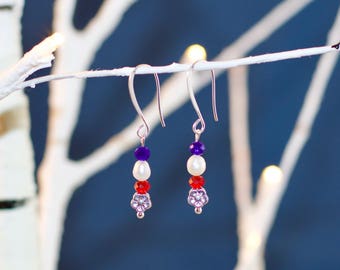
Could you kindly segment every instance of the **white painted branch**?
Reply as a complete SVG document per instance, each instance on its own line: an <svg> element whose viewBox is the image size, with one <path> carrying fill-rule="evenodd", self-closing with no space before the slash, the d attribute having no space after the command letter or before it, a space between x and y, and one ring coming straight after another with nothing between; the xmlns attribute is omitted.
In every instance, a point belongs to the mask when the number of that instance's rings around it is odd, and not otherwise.
<svg viewBox="0 0 340 270"><path fill-rule="evenodd" d="M23 93L18 91L0 102L0 201L26 201L22 206L18 206L12 209L0 209L0 270L39 270L39 258L37 222L36 188L34 177L34 163L33 152L30 137L30 122L28 105L28 101L26 97ZM10 66L17 62L22 54L21 49L21 18L24 1L20 0L14 0L10 1L0 1L0 6L11 6L11 8L0 10L0 38L1 42L0 59L0 71L4 72ZM21 68L6 74L5 80L1 80L0 85L6 82L10 84L17 82L26 71Z"/></svg>
<svg viewBox="0 0 340 270"><path fill-rule="evenodd" d="M1 99L13 92L13 91L23 89L21 86L25 79L36 71L47 67L51 67L52 63L51 63L54 58L53 53L60 44L61 38L59 34L55 34L50 36L34 47L28 52L12 67L4 72L0 73L0 99ZM34 87L33 85L30 86Z"/></svg>
<svg viewBox="0 0 340 270"><path fill-rule="evenodd" d="M249 213L252 209L252 186L251 163L251 152L249 139L248 114L248 67L237 67L239 68L232 69L228 72L229 76L229 103L230 113L229 113L231 152L233 176L235 199L239 217L239 221L238 228L240 237L245 234L241 231L247 229L242 227L242 224L249 224L243 220L249 217Z"/></svg>
<svg viewBox="0 0 340 270"><path fill-rule="evenodd" d="M54 2L54 13L53 28L58 30L59 31L65 36L65 32L72 35L77 35L76 30L72 27L75 8L76 6L77 0L59 0Z"/></svg>
<svg viewBox="0 0 340 270"><path fill-rule="evenodd" d="M45 270L53 270L57 268L58 256L63 230L63 224L68 203L74 191L85 180L77 178L74 172L78 168L77 163L69 161L68 154L70 139L78 118L84 87L84 80L74 80L70 81L52 81L49 101L50 111L47 143L45 155L38 173L41 192L40 202L41 206L41 243L43 255L41 267ZM84 30L78 32L73 26L72 21L76 0L59 0L55 2L54 30L63 34L65 38L64 46L58 50L57 59L53 69L53 73L68 72L79 70L88 69L97 51L110 34L118 25L123 15L133 2L129 0L121 1L105 0L96 15Z"/></svg>
<svg viewBox="0 0 340 270"><path fill-rule="evenodd" d="M112 0L106 0L102 5L99 10L97 15L92 19L82 33L83 40L91 50L97 50L102 44L104 39L109 36L112 32L113 26L117 26L122 19L125 13L137 0L126 0L122 1ZM98 37L94 39L93 36Z"/></svg>
<svg viewBox="0 0 340 270"><path fill-rule="evenodd" d="M238 66L256 64L290 59L321 54L336 50L330 46L303 49L244 58L227 61L224 60L231 57L243 56L262 41L266 39L272 32L296 14L313 0L303 0L299 1L291 0L285 0L259 22L231 45L220 53L215 59L216 62L200 62L195 65L195 70L200 71L215 69L219 69L223 70ZM55 26L58 31L62 32L69 44L74 50L66 50L70 52L69 59L73 59L73 51L77 51L77 47L82 46L83 57L73 62L78 66L88 66L92 60L93 54L87 52L83 45L84 43L82 32L75 32L73 28L68 26L72 21L72 16L74 9L75 1L56 1L55 18L61 18L55 21ZM19 90L26 87L35 87L37 84L55 80L74 78L88 78L112 76L129 76L135 67L125 67L119 69L96 71L88 71L65 74L55 74L34 79L21 83L16 86ZM170 65L159 67L143 67L139 68L136 74L171 73L188 71L192 66L188 64L182 64L174 63ZM93 51L104 40L108 30L102 30L98 39L90 38L89 44L87 50ZM112 17L122 17L122 15L133 1L123 1L124 5L120 6ZM93 32L94 25L98 25L98 21L94 18L85 30ZM9 92L0 85L0 93ZM71 70L77 69L72 65L68 68ZM66 54L61 48L60 54ZM101 7L100 12L106 12ZM113 5L111 0L108 6ZM217 76L218 74L222 71L217 71ZM59 60L57 64L63 61ZM59 70L56 66L55 70Z"/></svg>
<svg viewBox="0 0 340 270"><path fill-rule="evenodd" d="M229 103L230 113L229 112L231 155L235 200L238 213L237 224L239 240L238 261L236 268L237 270L241 269L254 270L264 269L264 264L263 251L256 239L256 225L262 223L258 219L254 210L254 205L252 195L252 185L251 158L251 153L249 133L249 122L248 115L249 111L248 96L248 68L244 67L229 70Z"/></svg>
<svg viewBox="0 0 340 270"><path fill-rule="evenodd" d="M297 164L298 160L305 145L308 141L316 116L320 109L321 103L325 93L327 86L340 55L336 54L321 55L308 90L307 91L304 102L296 122L294 129L288 142L285 148L281 159L280 166L284 173L282 181L274 185L266 192L260 192L256 202L257 204L258 217L262 220L262 234L265 241L274 221L281 199L291 178L291 175ZM340 7L337 16L328 36L328 42L333 42L340 39Z"/></svg>
<svg viewBox="0 0 340 270"><path fill-rule="evenodd" d="M247 219L238 219L241 224L239 230L242 234L240 236L239 259L236 270L264 269L263 251L267 241L268 235L272 227L282 197L285 191L302 150L304 146L307 142L316 116L320 108L321 102L329 80L334 69L338 58L338 54L331 54L321 56L309 88L306 95L305 100L293 131L284 151L280 165L283 171L283 177L266 181L263 174L258 183L258 190L255 201L252 205L252 209L248 214ZM340 37L338 30L340 27L340 8L337 17L328 37L328 42L338 41ZM235 196L239 196L237 192Z"/></svg>
<svg viewBox="0 0 340 270"><path fill-rule="evenodd" d="M258 247L255 239L249 241L249 237L257 237L254 233L254 226L257 222L254 212L254 205L252 195L252 186L251 153L249 133L249 122L248 115L249 111L248 90L248 67L239 67L228 71L229 79L229 105L230 111L229 115L231 155L235 200L238 212L237 225L239 239L238 260L236 269L263 269L264 265L263 250Z"/></svg>
<svg viewBox="0 0 340 270"><path fill-rule="evenodd" d="M308 5L314 1L312 0L285 0L280 3L267 14L248 31L245 33L228 48L228 50L225 50L220 53L219 58L224 59L228 59L232 57L242 57L265 40L272 35L272 33L278 29L296 15Z"/></svg>
<svg viewBox="0 0 340 270"><path fill-rule="evenodd" d="M320 47L308 48L261 55L225 61L209 61L196 63L193 70L198 71L219 70L217 69L226 70L235 67L279 61L323 54L330 52L338 51L337 49L331 46L324 46ZM54 74L41 77L30 80L18 85L18 87L34 87L38 84L55 80L70 79L74 78L78 79L103 77L114 76L129 76L136 67L125 67L121 68L108 70L103 70L87 71L64 74ZM145 66L138 68L136 74L154 74L185 72L191 69L191 64L172 63L172 64L165 66ZM1 92L1 86L0 88L0 94Z"/></svg>

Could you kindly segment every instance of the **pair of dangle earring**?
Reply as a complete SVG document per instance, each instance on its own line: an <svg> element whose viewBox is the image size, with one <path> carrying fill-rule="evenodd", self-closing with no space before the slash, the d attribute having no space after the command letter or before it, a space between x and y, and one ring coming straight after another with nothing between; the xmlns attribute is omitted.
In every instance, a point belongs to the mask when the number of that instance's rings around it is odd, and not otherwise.
<svg viewBox="0 0 340 270"><path fill-rule="evenodd" d="M196 214L201 214L204 205L205 205L209 202L209 198L206 191L204 187L205 183L204 177L202 176L206 169L206 163L204 157L202 156L205 150L205 146L200 140L200 135L204 132L205 128L205 122L198 105L196 100L194 94L190 79L195 65L202 60L199 60L192 65L191 70L187 72L187 86L192 104L197 114L198 118L194 123L192 128L195 135L195 141L191 144L189 148L192 155L189 158L187 162L187 170L191 177L189 180L189 184L191 188L188 195L187 201L189 205L193 206ZM215 78L215 74L213 70L211 70L212 84L212 104L214 119L215 121L219 121L218 120L216 105L216 93Z"/></svg>
<svg viewBox="0 0 340 270"><path fill-rule="evenodd" d="M137 69L142 66L150 66L148 65L138 65L129 76L128 85L130 97L134 107L143 123L139 128L137 132L141 145L135 150L134 154L137 160L134 165L132 173L136 181L134 185L135 191L130 204L135 211L138 218L143 219L145 211L152 207L149 191L151 187L149 180L151 174L151 170L148 161L150 154L150 150L145 145L145 141L150 132L150 128L137 101L134 89L134 79ZM196 62L191 66L191 70L187 72L187 87L192 104L199 118L194 123L192 128L195 135L195 140L190 146L190 151L192 155L187 162L187 169L191 176L188 183L191 187L187 200L189 205L195 207L195 214L201 214L203 206L207 204L209 200L206 190L204 189L205 181L202 175L206 169L206 163L202 155L205 149L204 143L200 142L200 137L205 129L205 122L201 113L199 107L195 98L190 78L195 66L201 60ZM165 127L164 119L161 108L160 85L158 74L154 74L156 85L156 93L157 97L159 114L162 127ZM211 70L212 82L212 104L214 117L215 121L218 121L216 106L216 98L215 75L213 70Z"/></svg>
<svg viewBox="0 0 340 270"><path fill-rule="evenodd" d="M148 160L151 154L149 148L145 146L145 141L150 131L150 128L145 118L139 105L135 94L134 87L134 79L137 69L143 66L150 66L144 64L136 67L132 72L129 77L128 84L129 92L131 100L137 112L143 123L139 128L136 135L140 138L140 146L135 150L134 155L137 160L134 165L132 172L133 176L136 180L134 186L135 192L130 203L131 207L136 211L137 218L141 219L145 216L144 212L151 208L152 206L150 195L148 192L150 190L151 186L149 182L149 179L151 175L151 170L149 165ZM161 109L160 88L160 84L159 79L157 73L154 74L156 85L156 92L158 103L159 113L161 121L162 126L165 127L164 118Z"/></svg>

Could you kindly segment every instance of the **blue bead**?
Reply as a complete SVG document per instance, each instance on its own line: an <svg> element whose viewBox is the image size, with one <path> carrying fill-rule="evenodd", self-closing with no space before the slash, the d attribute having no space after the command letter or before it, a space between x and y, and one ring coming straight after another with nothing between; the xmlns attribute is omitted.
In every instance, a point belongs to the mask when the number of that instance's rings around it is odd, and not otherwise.
<svg viewBox="0 0 340 270"><path fill-rule="evenodd" d="M197 142L193 142L190 146L190 152L194 155L202 155L205 150L205 148L204 144L198 141Z"/></svg>
<svg viewBox="0 0 340 270"><path fill-rule="evenodd" d="M148 160L150 156L150 152L149 148L148 148L144 146L141 146L137 148L136 149L134 153L135 156L137 160L145 161Z"/></svg>

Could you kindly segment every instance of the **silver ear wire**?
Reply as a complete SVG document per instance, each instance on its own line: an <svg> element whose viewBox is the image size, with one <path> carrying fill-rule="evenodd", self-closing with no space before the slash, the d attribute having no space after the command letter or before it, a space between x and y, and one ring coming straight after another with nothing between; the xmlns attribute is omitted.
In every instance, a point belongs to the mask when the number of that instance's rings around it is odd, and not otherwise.
<svg viewBox="0 0 340 270"><path fill-rule="evenodd" d="M217 122L219 121L218 117L216 101L216 78L215 73L213 69L211 69L211 83L212 89L211 87L212 93L211 91L212 101L212 109L213 113L214 121ZM202 59L203 60L198 60L192 64L192 70L194 70L195 65L200 62L206 62L206 61Z"/></svg>
<svg viewBox="0 0 340 270"><path fill-rule="evenodd" d="M214 70L211 70L212 84L212 107L214 119L215 122L218 122L219 120L217 111L216 98L216 78Z"/></svg>
<svg viewBox="0 0 340 270"><path fill-rule="evenodd" d="M140 107L137 100L135 93L134 86L134 78L138 68L142 67L143 66L149 66L147 67L151 66L146 64L143 64L136 66L129 76L128 83L129 92L132 103L136 111L141 119L143 123L139 128L137 131L137 134L141 141L141 144L144 145L145 140L148 135L149 135L150 129L149 125L146 120L141 108ZM165 123L163 115L161 108L160 85L159 78L157 74L158 73L154 73L154 76L156 84L156 91L158 107L162 127L165 127Z"/></svg>
<svg viewBox="0 0 340 270"><path fill-rule="evenodd" d="M192 129L195 135L195 140L198 141L200 137L200 135L204 132L205 128L205 122L198 105L196 100L191 82L192 73L196 62L191 66L191 68L188 72L187 70L186 77L187 87L191 101L191 102L198 117L198 118L194 123L192 127ZM199 128L197 127L200 123L201 127Z"/></svg>

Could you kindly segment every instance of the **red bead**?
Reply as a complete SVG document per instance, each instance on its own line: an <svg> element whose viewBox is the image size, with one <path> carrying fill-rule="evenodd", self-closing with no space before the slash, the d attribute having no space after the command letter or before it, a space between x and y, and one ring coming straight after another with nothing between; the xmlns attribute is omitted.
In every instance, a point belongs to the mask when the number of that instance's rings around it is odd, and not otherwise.
<svg viewBox="0 0 340 270"><path fill-rule="evenodd" d="M135 189L138 194L143 194L147 193L150 189L151 187L150 183L146 180L144 181L136 181L135 185L134 186Z"/></svg>
<svg viewBox="0 0 340 270"><path fill-rule="evenodd" d="M189 185L194 189L199 189L203 187L205 183L205 181L203 177L201 176L192 176L189 181Z"/></svg>

